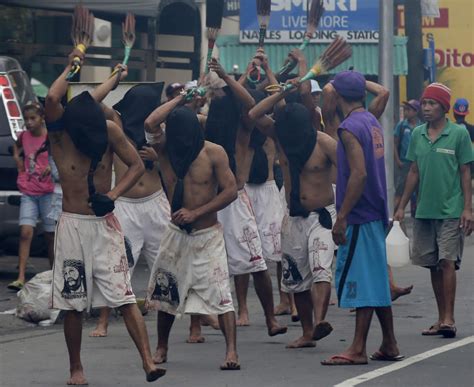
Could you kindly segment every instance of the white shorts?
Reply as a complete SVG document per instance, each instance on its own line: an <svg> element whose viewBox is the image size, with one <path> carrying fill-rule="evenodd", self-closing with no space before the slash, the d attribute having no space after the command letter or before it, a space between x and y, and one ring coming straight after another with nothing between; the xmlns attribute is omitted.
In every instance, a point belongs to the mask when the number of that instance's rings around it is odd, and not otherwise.
<svg viewBox="0 0 474 387"><path fill-rule="evenodd" d="M281 282L283 291L293 293L297 293L310 290L313 283L320 282L331 282L332 278L332 273L331 269L334 253L335 245L332 238L332 234L331 230L324 228L319 222L319 216L316 212L312 212L307 218L285 216L282 226L282 250L283 254L282 259L283 273ZM335 223L336 217L336 212L334 204L326 207L331 215L333 224Z"/></svg>
<svg viewBox="0 0 474 387"><path fill-rule="evenodd" d="M164 233L170 220L170 208L169 203L163 190L159 190L151 195L143 198L136 199L119 197L115 203L115 213L121 225L125 239L125 244L130 272L131 276L140 257L144 257L151 272L154 262L157 258L161 240Z"/></svg>
<svg viewBox="0 0 474 387"><path fill-rule="evenodd" d="M238 198L222 210L218 212L218 220L222 224L224 231L225 246L227 251L229 270L231 276L263 271L267 269L262 250L261 242L255 217L249 198L245 190L243 189L238 191Z"/></svg>
<svg viewBox="0 0 474 387"><path fill-rule="evenodd" d="M234 311L227 267L227 260L222 228L220 224L201 230L195 231L189 234L170 223L163 237L159 255L153 267L148 286L147 299L147 308L156 309L173 315L190 314L222 314Z"/></svg>
<svg viewBox="0 0 474 387"><path fill-rule="evenodd" d="M55 240L55 258L53 270L52 297L51 307L55 309L82 311L91 307L108 307L113 308L136 302L132 289L126 255L123 235L117 218L112 214L102 217L75 214L62 212L56 227Z"/></svg>
<svg viewBox="0 0 474 387"><path fill-rule="evenodd" d="M245 189L250 199L255 214L259 235L261 240L264 259L275 262L281 262L281 226L285 211L281 201L280 192L274 180L259 184L246 184Z"/></svg>

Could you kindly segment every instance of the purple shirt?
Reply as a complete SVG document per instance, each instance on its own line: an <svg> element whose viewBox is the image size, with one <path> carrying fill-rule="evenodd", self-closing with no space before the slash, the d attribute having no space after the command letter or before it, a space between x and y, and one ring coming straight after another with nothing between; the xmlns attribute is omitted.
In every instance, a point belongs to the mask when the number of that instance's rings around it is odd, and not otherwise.
<svg viewBox="0 0 474 387"><path fill-rule="evenodd" d="M355 136L358 140L364 153L367 178L363 192L359 200L348 215L347 224L363 224L378 220L382 220L386 226L388 222L387 193L384 159L384 148L383 131L377 119L370 113L366 111L360 112L352 112L340 125L338 131L339 139L337 147L337 166L336 207L339 212L346 193L348 180L350 175L350 169L344 147L340 137L342 129L346 130Z"/></svg>

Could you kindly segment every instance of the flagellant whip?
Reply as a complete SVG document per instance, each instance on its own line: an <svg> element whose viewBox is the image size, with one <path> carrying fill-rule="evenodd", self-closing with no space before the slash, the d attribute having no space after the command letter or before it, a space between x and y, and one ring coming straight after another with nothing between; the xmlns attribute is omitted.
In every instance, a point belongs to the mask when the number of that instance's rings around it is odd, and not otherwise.
<svg viewBox="0 0 474 387"><path fill-rule="evenodd" d="M222 24L223 13L224 7L224 0L206 0L206 28L207 26L206 34L208 41L208 50L206 64L206 74L209 71L208 64L212 56L212 52Z"/></svg>
<svg viewBox="0 0 474 387"><path fill-rule="evenodd" d="M124 48L124 58L122 63L125 67L127 65L130 57L131 51L134 45L136 38L136 33L135 26L136 22L133 13L128 12L125 19L125 22L122 23L122 37ZM110 77L113 77L115 74L123 72L123 68L117 68L111 73ZM120 75L117 77L120 78Z"/></svg>
<svg viewBox="0 0 474 387"><path fill-rule="evenodd" d="M256 0L257 15L259 27L259 35L258 48L263 49L266 32L269 25L270 16L271 10L271 0ZM254 68L247 76L247 80L251 83L256 84L260 82L261 76L261 70L259 65L255 64ZM256 79L252 78L251 74L254 70L256 73Z"/></svg>
<svg viewBox="0 0 474 387"><path fill-rule="evenodd" d="M312 2L309 7L307 28L304 39L299 48L302 51L304 51L316 31L322 16L325 10L323 0L307 0ZM277 75L282 75L288 73L296 67L296 62L292 58L288 58L286 62L278 72Z"/></svg>
<svg viewBox="0 0 474 387"><path fill-rule="evenodd" d="M258 44L259 48L263 47L267 28L268 28L269 24L270 15L271 9L271 0L256 0L257 12L258 21L259 25L259 42Z"/></svg>
<svg viewBox="0 0 474 387"><path fill-rule="evenodd" d="M92 44L94 29L94 15L86 8L79 5L75 7L73 17L71 31L71 37L75 48L85 54L87 48ZM81 65L81 59L78 57L74 57L72 67L65 79L69 81L80 71Z"/></svg>
<svg viewBox="0 0 474 387"><path fill-rule="evenodd" d="M339 36L328 46L305 76L301 78L298 82L298 85L308 80L314 79L318 76L325 73L341 64L351 57L352 53L352 49L345 39ZM296 86L291 83L284 85L271 85L266 88L267 92L286 91Z"/></svg>

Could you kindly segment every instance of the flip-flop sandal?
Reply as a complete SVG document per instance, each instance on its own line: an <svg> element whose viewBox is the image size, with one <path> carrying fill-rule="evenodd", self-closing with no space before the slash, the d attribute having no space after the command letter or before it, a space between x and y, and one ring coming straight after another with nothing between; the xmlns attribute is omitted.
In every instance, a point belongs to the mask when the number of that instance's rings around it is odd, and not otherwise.
<svg viewBox="0 0 474 387"><path fill-rule="evenodd" d="M322 361L321 363L322 365L333 366L357 365L365 365L369 363L366 361L357 361L346 356L342 355L335 355L326 360ZM339 362L337 360L343 360Z"/></svg>
<svg viewBox="0 0 474 387"><path fill-rule="evenodd" d="M454 324L452 325L445 324L441 324L439 330L438 329L439 334L443 336L445 338L455 338L457 330Z"/></svg>
<svg viewBox="0 0 474 387"><path fill-rule="evenodd" d="M314 340L318 341L327 336L333 331L333 328L329 322L325 321L321 321L320 323L315 326L313 333L313 340Z"/></svg>
<svg viewBox="0 0 474 387"><path fill-rule="evenodd" d="M17 280L12 282L6 287L11 290L17 291L21 290L24 286L24 283L21 281Z"/></svg>
<svg viewBox="0 0 474 387"><path fill-rule="evenodd" d="M424 336L432 336L441 335L441 333L439 331L439 325L435 324L428 329L424 330L423 330L421 334Z"/></svg>
<svg viewBox="0 0 474 387"><path fill-rule="evenodd" d="M404 355L390 356L380 351L378 351L370 355L370 359L374 361L400 361L404 359L405 357Z"/></svg>

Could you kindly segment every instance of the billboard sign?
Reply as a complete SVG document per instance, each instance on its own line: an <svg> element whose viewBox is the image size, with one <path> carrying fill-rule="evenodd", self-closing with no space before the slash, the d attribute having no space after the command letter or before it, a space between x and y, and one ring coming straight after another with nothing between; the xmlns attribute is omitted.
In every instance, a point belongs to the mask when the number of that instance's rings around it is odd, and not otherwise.
<svg viewBox="0 0 474 387"><path fill-rule="evenodd" d="M325 11L322 17L314 38L321 42L331 42L337 34L346 38L348 42L367 43L378 42L379 34L379 0L324 0ZM272 6L269 26L265 41L273 43L297 43L302 41L307 25L307 12L308 2L304 0L272 0ZM240 0L240 41L244 43L258 43L258 21L256 11L255 0Z"/></svg>

